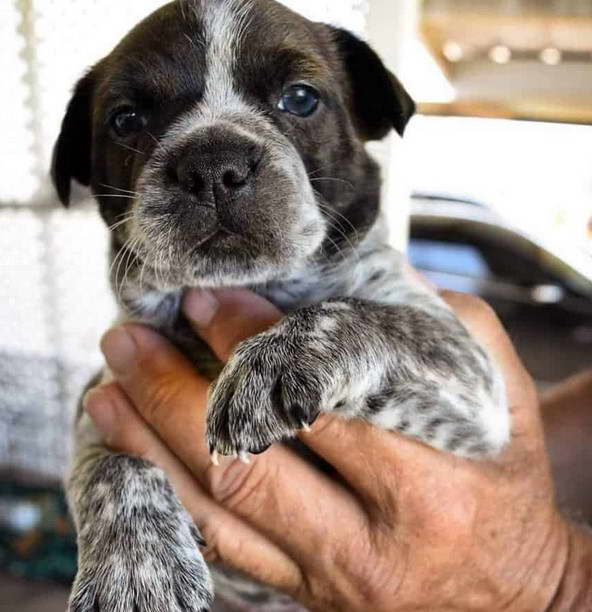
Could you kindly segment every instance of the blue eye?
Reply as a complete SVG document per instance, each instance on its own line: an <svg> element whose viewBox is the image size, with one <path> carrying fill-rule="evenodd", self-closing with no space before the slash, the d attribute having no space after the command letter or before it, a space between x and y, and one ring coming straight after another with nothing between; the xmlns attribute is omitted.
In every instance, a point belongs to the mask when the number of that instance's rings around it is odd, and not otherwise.
<svg viewBox="0 0 592 612"><path fill-rule="evenodd" d="M317 110L320 100L320 94L313 87L303 84L295 84L285 89L278 105L279 110L301 117L309 117Z"/></svg>
<svg viewBox="0 0 592 612"><path fill-rule="evenodd" d="M124 138L142 131L146 123L145 118L137 111L132 107L124 107L113 113L110 119L110 124L117 136Z"/></svg>

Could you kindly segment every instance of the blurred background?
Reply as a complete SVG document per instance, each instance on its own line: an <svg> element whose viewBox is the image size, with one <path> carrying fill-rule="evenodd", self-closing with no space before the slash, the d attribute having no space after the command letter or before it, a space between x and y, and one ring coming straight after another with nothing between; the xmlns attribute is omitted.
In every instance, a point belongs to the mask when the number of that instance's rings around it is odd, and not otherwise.
<svg viewBox="0 0 592 612"><path fill-rule="evenodd" d="M413 119L403 142L395 136L371 149L384 165L384 204L395 246L408 249L411 261L439 286L479 294L493 304L542 389L592 364L592 2L581 0L281 0L310 18L339 24L370 40L419 103L419 114ZM82 387L100 363L96 342L116 313L106 282L106 234L91 202L84 200L69 211L60 210L47 178L51 150L71 88L84 69L108 52L134 23L164 2L155 0L3 0L0 9L0 66L5 94L0 103L0 243L2 247L0 299L0 611L63 612L68 584L75 569L75 542L58 483L68 463L71 413Z"/></svg>

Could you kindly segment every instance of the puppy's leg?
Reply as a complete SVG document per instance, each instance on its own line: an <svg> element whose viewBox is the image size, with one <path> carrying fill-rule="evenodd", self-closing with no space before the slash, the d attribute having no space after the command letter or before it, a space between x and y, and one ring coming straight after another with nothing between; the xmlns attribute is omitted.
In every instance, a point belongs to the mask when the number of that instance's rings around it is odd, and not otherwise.
<svg viewBox="0 0 592 612"><path fill-rule="evenodd" d="M349 418L361 418L380 427L401 432L432 446L464 456L490 456L498 452L509 438L509 419L502 379L486 354L442 301L423 292L413 295L404 296L414 303L388 304L350 298L332 300L294 312L268 331L241 343L213 389L208 420L208 436L212 451L226 454L262 451L275 441L289 436L313 422L320 412L334 412Z"/></svg>
<svg viewBox="0 0 592 612"><path fill-rule="evenodd" d="M204 612L212 603L212 588L208 570L199 549L202 540L190 517L181 505L162 471L147 461L110 452L100 444L89 418L83 414L77 425L77 448L72 471L66 485L69 504L75 520L78 534L78 571L69 602L69 612Z"/></svg>

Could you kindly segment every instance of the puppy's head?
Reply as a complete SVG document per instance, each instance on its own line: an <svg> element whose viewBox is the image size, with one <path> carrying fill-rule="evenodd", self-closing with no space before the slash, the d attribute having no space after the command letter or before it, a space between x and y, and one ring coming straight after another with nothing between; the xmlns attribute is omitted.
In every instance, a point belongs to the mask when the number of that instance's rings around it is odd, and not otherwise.
<svg viewBox="0 0 592 612"><path fill-rule="evenodd" d="M402 134L415 106L403 88L367 45L345 31L308 21L272 0L178 0L162 7L140 24L79 82L68 107L54 153L52 176L61 201L68 204L71 179L90 186L99 203L102 216L112 229L114 250L121 262L112 269L135 270L151 288L170 289L183 287L255 284L295 276L312 259L326 256L345 241L349 245L372 225L378 212L379 184L377 169L364 150L365 141L383 138L392 128Z"/></svg>

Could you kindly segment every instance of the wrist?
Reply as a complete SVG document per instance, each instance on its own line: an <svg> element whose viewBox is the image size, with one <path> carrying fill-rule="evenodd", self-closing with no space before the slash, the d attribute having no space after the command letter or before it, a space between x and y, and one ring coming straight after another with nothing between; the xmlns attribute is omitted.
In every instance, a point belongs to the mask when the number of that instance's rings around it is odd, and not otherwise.
<svg viewBox="0 0 592 612"><path fill-rule="evenodd" d="M569 524L568 529L568 546L566 558L560 581L552 601L548 607L546 612L582 612L592 610L592 532L585 528Z"/></svg>

